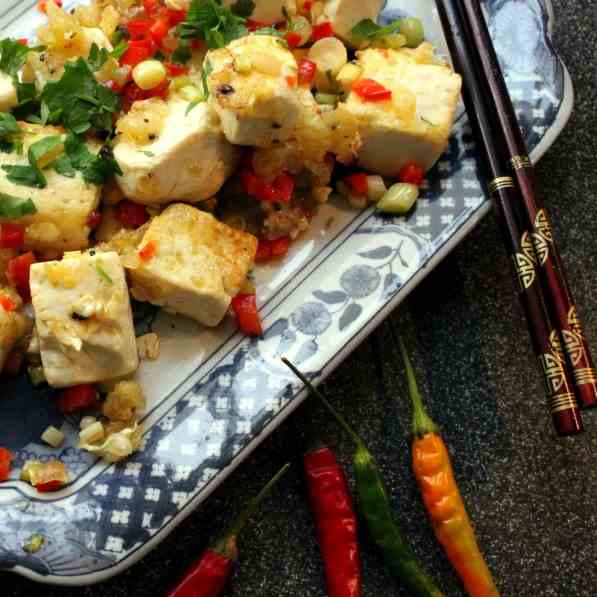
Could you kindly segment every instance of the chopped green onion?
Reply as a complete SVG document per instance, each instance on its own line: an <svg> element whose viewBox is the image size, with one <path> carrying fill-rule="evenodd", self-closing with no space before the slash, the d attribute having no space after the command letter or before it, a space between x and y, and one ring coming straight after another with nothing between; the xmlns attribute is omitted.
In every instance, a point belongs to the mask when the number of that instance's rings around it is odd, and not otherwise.
<svg viewBox="0 0 597 597"><path fill-rule="evenodd" d="M321 105L335 105L339 100L339 96L335 94L323 93L316 93L315 98L316 102Z"/></svg>
<svg viewBox="0 0 597 597"><path fill-rule="evenodd" d="M113 282L112 278L110 277L101 265L97 264L96 265L96 270L99 276L106 282L110 284L114 283Z"/></svg>

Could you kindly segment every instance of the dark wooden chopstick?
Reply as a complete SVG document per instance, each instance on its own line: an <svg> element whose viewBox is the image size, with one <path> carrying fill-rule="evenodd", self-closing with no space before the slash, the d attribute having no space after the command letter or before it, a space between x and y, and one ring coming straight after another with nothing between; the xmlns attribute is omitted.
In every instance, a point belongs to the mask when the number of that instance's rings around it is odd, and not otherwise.
<svg viewBox="0 0 597 597"><path fill-rule="evenodd" d="M572 435L582 432L580 413L573 391L573 382L562 351L559 333L548 310L545 295L538 281L537 260L521 194L511 174L506 142L494 109L489 104L487 94L479 79L479 66L475 60L472 48L462 23L462 15L454 0L437 0L437 6L456 71L464 78L463 95L468 115L475 133L486 169L488 180L488 190L493 199L506 247L512 258L520 291L519 295L527 322L535 354L538 360L555 429L559 435Z"/></svg>
<svg viewBox="0 0 597 597"><path fill-rule="evenodd" d="M561 333L565 352L572 371L576 393L583 407L597 407L597 378L588 346L581 327L574 301L554 238L539 186L519 128L516 116L482 11L479 0L459 0L462 10L464 24L475 47L490 97L495 106L500 125L505 137L508 156L515 180L523 198L538 260L541 279L551 299L549 304Z"/></svg>

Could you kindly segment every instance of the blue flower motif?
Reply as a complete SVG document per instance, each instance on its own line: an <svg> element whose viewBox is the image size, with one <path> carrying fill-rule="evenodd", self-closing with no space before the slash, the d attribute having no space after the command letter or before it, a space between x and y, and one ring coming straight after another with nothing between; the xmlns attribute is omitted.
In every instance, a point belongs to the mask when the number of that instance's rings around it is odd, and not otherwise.
<svg viewBox="0 0 597 597"><path fill-rule="evenodd" d="M343 273L340 280L340 284L347 294L356 299L363 298L373 293L378 287L380 283L380 274L376 269L368 265L356 265L351 267Z"/></svg>
<svg viewBox="0 0 597 597"><path fill-rule="evenodd" d="M305 335L317 336L325 332L332 322L332 318L326 307L320 302L309 302L302 305L292 314L291 319L294 326Z"/></svg>

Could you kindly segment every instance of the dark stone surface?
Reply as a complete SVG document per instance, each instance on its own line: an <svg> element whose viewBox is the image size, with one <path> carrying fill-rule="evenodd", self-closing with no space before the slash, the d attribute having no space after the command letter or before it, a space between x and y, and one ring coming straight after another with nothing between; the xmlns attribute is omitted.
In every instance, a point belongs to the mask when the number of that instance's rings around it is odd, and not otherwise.
<svg viewBox="0 0 597 597"><path fill-rule="evenodd" d="M464 498L502 595L510 597L590 597L597 594L597 516L594 503L597 495L597 412L584 414L586 434L561 441L552 432L521 311L515 298L510 266L492 218L487 218L453 254L417 289L393 317L407 337L430 412L444 429ZM14 575L0 574L2 596L72 596L101 597L162 595L240 507L285 460L297 464L240 541L241 559L226 597L323 597L325 593L320 559L310 513L306 503L299 460L307 414L304 408L276 431L198 511L140 562L116 578L95 587L67 589L37 585ZM567 63L576 88L576 109L565 132L541 162L539 170L555 222L556 234L588 336L597 352L597 285L594 279L597 265L597 97L596 84L597 16L594 2L570 0L556 4L556 45ZM335 372L324 387L329 396L364 437L383 470L398 518L420 559L449 597L463 594L458 582L432 536L409 467L408 445L409 411L404 380L385 325ZM364 595L390 597L404 594L384 570L379 554L362 532ZM319 410L315 418L323 436L329 438L348 468L351 445ZM384 384L371 384L382 368Z"/></svg>

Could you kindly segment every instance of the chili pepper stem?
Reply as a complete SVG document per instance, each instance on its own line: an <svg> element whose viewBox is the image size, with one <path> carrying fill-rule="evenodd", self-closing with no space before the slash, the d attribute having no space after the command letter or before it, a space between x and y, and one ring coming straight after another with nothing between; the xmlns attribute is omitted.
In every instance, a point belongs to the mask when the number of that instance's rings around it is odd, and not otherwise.
<svg viewBox="0 0 597 597"><path fill-rule="evenodd" d="M363 440L358 436L342 416L331 404L315 386L287 359L284 356L281 360L303 383L311 393L317 397L353 440L355 444L358 448L364 448Z"/></svg>
<svg viewBox="0 0 597 597"><path fill-rule="evenodd" d="M232 559L236 559L237 554L236 545L236 540L239 534L246 525L249 519L257 510L264 500L271 492L280 479L285 475L291 465L287 462L276 474L250 502L247 506L232 523L225 535L224 535L214 543L212 550L217 553L224 555Z"/></svg>
<svg viewBox="0 0 597 597"><path fill-rule="evenodd" d="M413 412L412 431L415 436L422 436L431 433L438 433L439 430L437 426L428 414L422 400L417 384L416 379L409 356L401 336L396 334L392 326L391 333L399 347L403 360L409 387L409 393L413 408Z"/></svg>

